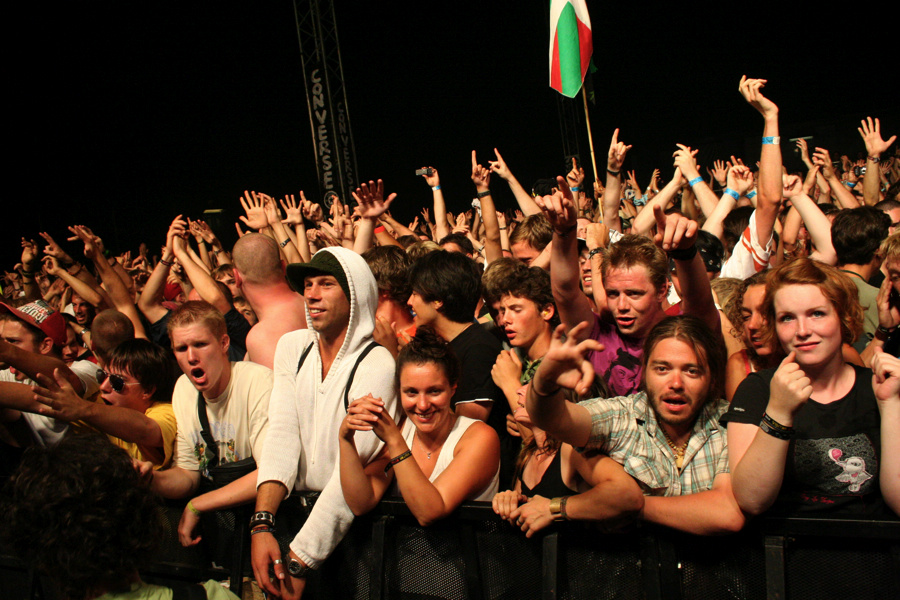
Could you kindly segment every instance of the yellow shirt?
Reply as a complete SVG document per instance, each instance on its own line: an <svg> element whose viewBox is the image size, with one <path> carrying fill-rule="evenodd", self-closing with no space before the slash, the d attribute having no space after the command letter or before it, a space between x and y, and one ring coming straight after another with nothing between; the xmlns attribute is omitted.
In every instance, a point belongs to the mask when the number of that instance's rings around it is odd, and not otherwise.
<svg viewBox="0 0 900 600"><path fill-rule="evenodd" d="M177 429L175 415L171 403L165 402L155 402L145 412L145 416L155 421L159 425L162 435L164 456L162 464L150 459L136 443L126 441L112 436L108 436L114 445L124 449L131 457L140 460L153 462L156 470L164 469L169 467L173 456Z"/></svg>

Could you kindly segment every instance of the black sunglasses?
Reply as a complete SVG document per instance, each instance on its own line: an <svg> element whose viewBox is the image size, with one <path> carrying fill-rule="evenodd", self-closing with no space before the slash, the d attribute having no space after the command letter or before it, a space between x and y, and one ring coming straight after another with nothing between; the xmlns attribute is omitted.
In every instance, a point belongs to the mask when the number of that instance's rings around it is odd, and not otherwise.
<svg viewBox="0 0 900 600"><path fill-rule="evenodd" d="M122 393L127 385L140 385L139 382L126 382L121 376L109 373L102 369L98 369L96 373L96 379L101 386L108 377L113 391L117 393Z"/></svg>

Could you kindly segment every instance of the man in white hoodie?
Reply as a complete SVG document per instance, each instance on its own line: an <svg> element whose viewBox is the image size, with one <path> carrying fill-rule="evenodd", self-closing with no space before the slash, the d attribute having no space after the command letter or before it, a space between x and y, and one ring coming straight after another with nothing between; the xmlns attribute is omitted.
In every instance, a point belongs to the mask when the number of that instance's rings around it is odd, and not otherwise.
<svg viewBox="0 0 900 600"><path fill-rule="evenodd" d="M275 352L275 382L269 406L270 424L259 469L256 512L250 524L253 570L261 588L281 598L300 598L309 571L318 568L340 542L354 518L343 497L338 468L338 430L349 402L369 394L384 401L386 410L397 416L394 382L395 363L389 351L372 342L377 302L377 283L363 258L354 252L343 248L329 248L319 251L309 263L288 265L287 277L292 286L305 295L308 329L287 333L280 339ZM293 491L318 496L309 518L291 543L289 555L283 559L273 532L276 512L282 500ZM374 457L381 443L372 431L355 437L360 457ZM270 579L270 568L276 576Z"/></svg>

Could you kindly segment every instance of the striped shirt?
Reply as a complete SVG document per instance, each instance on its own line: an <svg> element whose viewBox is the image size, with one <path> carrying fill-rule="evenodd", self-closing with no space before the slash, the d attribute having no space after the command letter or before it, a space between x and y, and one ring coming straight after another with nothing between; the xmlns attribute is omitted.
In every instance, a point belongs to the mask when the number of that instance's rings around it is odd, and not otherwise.
<svg viewBox="0 0 900 600"><path fill-rule="evenodd" d="M711 489L716 475L728 472L728 460L726 428L719 426L719 418L729 407L725 400L707 403L699 413L685 452L682 471L677 470L675 456L658 424L645 392L606 399L598 398L580 402L592 416L592 431L587 446L578 451L598 450L622 464L626 472L638 481L647 496L675 496L696 493Z"/></svg>

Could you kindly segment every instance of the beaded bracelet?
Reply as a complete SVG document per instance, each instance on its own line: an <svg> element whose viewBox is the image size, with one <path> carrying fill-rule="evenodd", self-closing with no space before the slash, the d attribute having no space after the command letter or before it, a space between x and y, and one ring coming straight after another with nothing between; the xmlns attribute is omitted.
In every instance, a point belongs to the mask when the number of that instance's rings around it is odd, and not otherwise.
<svg viewBox="0 0 900 600"><path fill-rule="evenodd" d="M794 434L794 429L790 427L781 424L776 421L765 412L759 426L762 431L778 439L785 440L790 440Z"/></svg>
<svg viewBox="0 0 900 600"><path fill-rule="evenodd" d="M411 457L412 455L411 450L408 450L394 458L390 460L388 464L384 467L384 472L387 473L397 464Z"/></svg>

